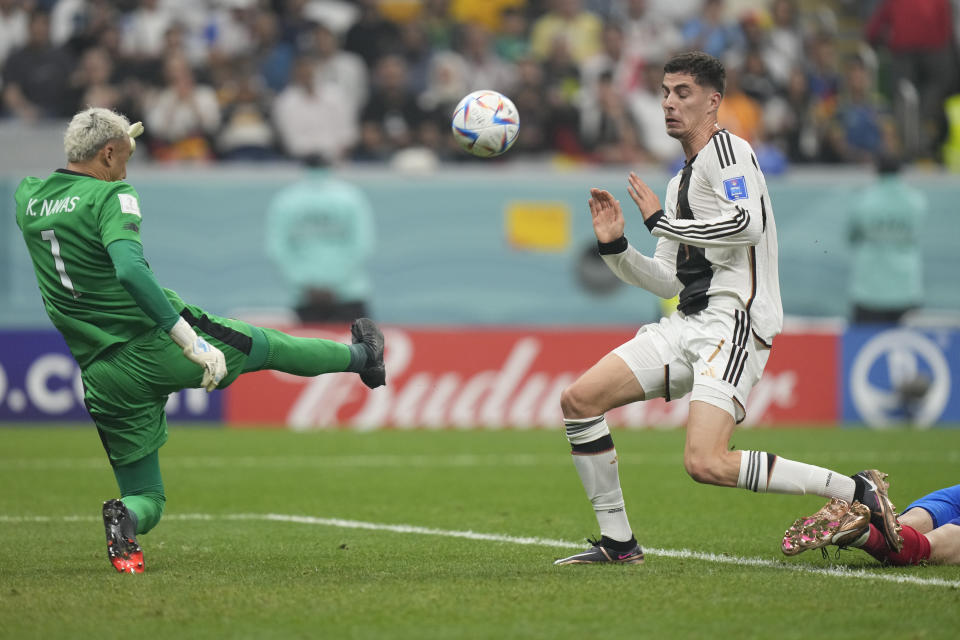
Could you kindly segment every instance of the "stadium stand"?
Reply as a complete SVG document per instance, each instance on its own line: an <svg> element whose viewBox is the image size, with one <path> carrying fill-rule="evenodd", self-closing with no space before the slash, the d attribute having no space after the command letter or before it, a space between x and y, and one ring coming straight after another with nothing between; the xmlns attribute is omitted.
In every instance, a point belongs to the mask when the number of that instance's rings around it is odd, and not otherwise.
<svg viewBox="0 0 960 640"><path fill-rule="evenodd" d="M758 147L769 147L775 167L803 163L865 163L870 153L859 153L858 134L883 131L879 145L900 147L910 159L942 161L942 146L949 132L942 103L957 90L954 20L939 21L936 48L920 52L902 27L900 6L912 0L501 0L481 3L458 0L112 0L0 0L0 120L34 123L64 117L87 105L111 107L148 123L144 144L153 159L164 163L269 160L302 155L282 117L298 92L301 108L337 102L336 118L351 135L321 151L334 163L380 162L409 147L425 150L442 162L471 162L446 134L451 106L465 93L482 87L513 96L524 120L524 133L510 158L562 158L579 163L669 163L649 130L649 75L673 52L697 47L722 57L736 89L730 110L730 129L743 125ZM923 0L925 20L951 14L950 0Z"/></svg>

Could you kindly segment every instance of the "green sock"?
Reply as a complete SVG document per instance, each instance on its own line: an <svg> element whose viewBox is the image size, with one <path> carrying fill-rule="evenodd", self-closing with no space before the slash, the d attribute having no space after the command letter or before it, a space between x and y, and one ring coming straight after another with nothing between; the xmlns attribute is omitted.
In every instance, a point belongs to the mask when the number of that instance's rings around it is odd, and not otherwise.
<svg viewBox="0 0 960 640"><path fill-rule="evenodd" d="M260 369L271 369L301 376L314 376L326 373L352 370L351 364L355 361L350 345L334 341L314 338L306 338L291 336L275 329L260 328L268 343L268 356Z"/></svg>
<svg viewBox="0 0 960 640"><path fill-rule="evenodd" d="M164 489L159 467L158 450L155 451L141 459L129 464L115 467L114 472L121 494L121 498L127 509L133 513L137 521L137 534L147 533L161 520L165 502Z"/></svg>

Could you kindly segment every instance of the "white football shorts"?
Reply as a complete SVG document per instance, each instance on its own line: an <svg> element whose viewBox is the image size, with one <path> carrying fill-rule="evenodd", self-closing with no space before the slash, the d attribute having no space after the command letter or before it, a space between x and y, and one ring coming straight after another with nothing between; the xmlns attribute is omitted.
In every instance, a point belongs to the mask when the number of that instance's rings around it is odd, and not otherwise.
<svg viewBox="0 0 960 640"><path fill-rule="evenodd" d="M678 311L656 323L643 326L634 338L613 350L631 369L644 390L646 399L662 397L668 401L680 398L692 391L691 400L701 400L728 411L739 424L744 418L747 398L753 386L759 381L771 350L752 334L748 314L738 302L713 299L708 308L690 317Z"/></svg>

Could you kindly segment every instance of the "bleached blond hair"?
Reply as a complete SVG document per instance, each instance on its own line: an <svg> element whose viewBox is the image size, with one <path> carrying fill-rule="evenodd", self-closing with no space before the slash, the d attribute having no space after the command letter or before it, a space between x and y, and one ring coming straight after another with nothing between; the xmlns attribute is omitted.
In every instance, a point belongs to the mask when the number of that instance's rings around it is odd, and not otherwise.
<svg viewBox="0 0 960 640"><path fill-rule="evenodd" d="M64 149L69 162L83 162L92 159L108 141L126 138L130 123L125 116L105 108L89 108L78 113L73 117L66 130L64 137Z"/></svg>

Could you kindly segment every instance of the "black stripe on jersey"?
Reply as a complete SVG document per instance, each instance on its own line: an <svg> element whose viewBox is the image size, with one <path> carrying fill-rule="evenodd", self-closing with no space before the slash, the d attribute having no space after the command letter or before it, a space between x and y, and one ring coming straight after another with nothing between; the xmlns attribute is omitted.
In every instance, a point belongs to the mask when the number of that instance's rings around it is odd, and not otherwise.
<svg viewBox="0 0 960 640"><path fill-rule="evenodd" d="M759 168L758 163L755 156L751 154L751 159L753 164L755 168L759 171Z"/></svg>
<svg viewBox="0 0 960 640"><path fill-rule="evenodd" d="M676 275L684 286L679 295L678 309L686 315L696 314L706 308L708 304L707 292L710 287L713 275L712 263L706 258L705 249L682 243L678 246L676 265ZM690 206L688 195L693 166L697 156L693 156L684 166L678 188L677 205L677 217L686 220L694 220L694 215ZM665 217L660 215L661 220Z"/></svg>
<svg viewBox="0 0 960 640"><path fill-rule="evenodd" d="M739 345L743 348L747 347L748 340L751 330L751 322L750 317L747 311L740 311L743 321L743 331Z"/></svg>
<svg viewBox="0 0 960 640"><path fill-rule="evenodd" d="M252 339L244 334L230 327L213 322L205 314L198 319L190 310L185 308L179 314L187 323L211 337L248 355L249 355L252 347Z"/></svg>
<svg viewBox="0 0 960 640"><path fill-rule="evenodd" d="M762 225L762 231L765 232L767 223L767 219L765 201L763 196L761 194L760 201L761 205Z"/></svg>
<svg viewBox="0 0 960 640"><path fill-rule="evenodd" d="M715 134L712 138L715 148L720 167L722 169L729 165L729 160L721 149L721 146L719 140L719 136Z"/></svg>
<svg viewBox="0 0 960 640"><path fill-rule="evenodd" d="M730 220L720 223L705 221L694 222L684 227L684 231L690 230L707 231L718 228L726 228L732 226L738 225L744 216L748 215L748 210L742 208L737 205L734 206L738 213ZM664 216L657 221L657 226L664 227L670 227L672 223L668 217ZM686 219L695 220L690 212L691 217ZM679 216L678 216L679 219L685 219Z"/></svg>
<svg viewBox="0 0 960 640"><path fill-rule="evenodd" d="M670 385L670 374L669 363L664 366L664 373L665 395L665 402L671 402Z"/></svg>
<svg viewBox="0 0 960 640"><path fill-rule="evenodd" d="M735 320L731 351L722 379L736 386L740 378L748 356L747 349L747 340L751 333L749 316L746 311L734 310Z"/></svg>
<svg viewBox="0 0 960 640"><path fill-rule="evenodd" d="M757 288L756 263L756 250L754 246L750 246L748 249L751 285L751 291L750 296L746 304L746 311L749 313L756 294Z"/></svg>
<svg viewBox="0 0 960 640"><path fill-rule="evenodd" d="M697 223L680 229L672 225L667 217L663 216L655 226L679 236L701 239L717 239L735 235L743 231L749 226L750 220L749 212L736 205L737 214L730 220L718 224L704 223Z"/></svg>
<svg viewBox="0 0 960 640"><path fill-rule="evenodd" d="M721 145L726 147L729 152L730 161L729 164L736 164L736 161L733 149L732 141L729 132L726 130L721 130L720 133L721 141Z"/></svg>
<svg viewBox="0 0 960 640"><path fill-rule="evenodd" d="M772 348L772 343L769 343L762 339L755 331L751 330L752 334L756 340L762 344L765 348L770 349Z"/></svg>
<svg viewBox="0 0 960 640"><path fill-rule="evenodd" d="M755 471L757 467L756 452L754 451L748 451L748 467L745 482L745 489L751 490L755 483L754 479Z"/></svg>
<svg viewBox="0 0 960 640"><path fill-rule="evenodd" d="M749 354L745 349L743 352L743 358L737 370L736 375L731 383L735 386L739 385L738 384L746 364Z"/></svg>
<svg viewBox="0 0 960 640"><path fill-rule="evenodd" d="M731 357L733 358L732 365L729 370L729 372L724 378L725 381L735 385L734 379L741 368L745 359L746 352L742 347L734 346L731 352Z"/></svg>
<svg viewBox="0 0 960 640"><path fill-rule="evenodd" d="M729 343L735 345L740 344L740 309L735 309L733 313L733 338Z"/></svg>
<svg viewBox="0 0 960 640"><path fill-rule="evenodd" d="M716 131L712 137L717 154L720 169L724 169L736 163L736 161L729 132L723 129Z"/></svg>
<svg viewBox="0 0 960 640"><path fill-rule="evenodd" d="M731 346L731 352L722 377L723 380L727 380L737 352L738 337L740 333L741 315L739 310L735 310L734 314L735 318L735 322Z"/></svg>

